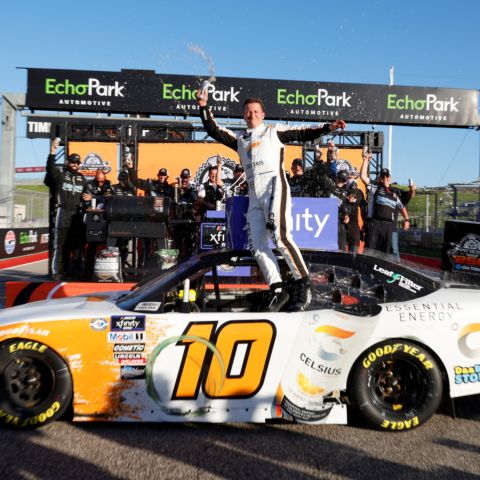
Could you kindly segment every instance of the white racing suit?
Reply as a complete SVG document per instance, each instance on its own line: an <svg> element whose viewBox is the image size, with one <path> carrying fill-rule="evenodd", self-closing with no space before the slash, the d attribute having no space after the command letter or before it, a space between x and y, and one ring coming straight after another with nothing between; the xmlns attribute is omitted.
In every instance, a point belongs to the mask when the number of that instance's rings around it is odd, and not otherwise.
<svg viewBox="0 0 480 480"><path fill-rule="evenodd" d="M262 125L236 133L218 125L208 107L201 107L201 117L205 130L211 137L236 151L244 168L249 189L249 205L247 216L251 249L269 285L282 282L280 271L276 258L269 246L269 237L273 238L274 243L285 259L296 281L308 276L308 271L300 251L292 238L291 195L284 168L284 143L295 141L310 141L329 131L328 124L315 127L307 126ZM266 223L273 219L273 229L269 230Z"/></svg>

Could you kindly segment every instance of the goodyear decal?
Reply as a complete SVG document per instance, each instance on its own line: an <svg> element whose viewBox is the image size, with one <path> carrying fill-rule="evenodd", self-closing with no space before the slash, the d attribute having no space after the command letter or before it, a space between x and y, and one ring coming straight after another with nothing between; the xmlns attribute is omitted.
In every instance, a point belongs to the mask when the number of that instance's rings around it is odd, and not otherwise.
<svg viewBox="0 0 480 480"><path fill-rule="evenodd" d="M390 345L386 345L382 347L378 347L373 351L369 352L367 356L362 361L364 368L369 368L373 362L382 357L386 355L391 355L397 352L402 352L408 354L417 359L421 362L426 370L432 369L433 366L430 360L428 360L425 354L419 352L416 347L408 344L400 343Z"/></svg>
<svg viewBox="0 0 480 480"><path fill-rule="evenodd" d="M37 343L38 342L26 341L28 342L23 342L13 343L9 345L9 353L12 353L21 350L29 350L38 351L39 353L43 353L48 347L45 345Z"/></svg>

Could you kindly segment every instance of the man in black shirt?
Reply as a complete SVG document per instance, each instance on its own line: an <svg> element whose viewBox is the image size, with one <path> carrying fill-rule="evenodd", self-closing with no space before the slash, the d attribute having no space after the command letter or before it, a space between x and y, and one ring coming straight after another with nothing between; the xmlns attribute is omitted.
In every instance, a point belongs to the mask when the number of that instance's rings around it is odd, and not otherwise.
<svg viewBox="0 0 480 480"><path fill-rule="evenodd" d="M301 158L297 158L292 161L291 170L293 174L288 180L290 188L291 196L294 197L298 197L303 196L304 184L304 178L303 163Z"/></svg>
<svg viewBox="0 0 480 480"><path fill-rule="evenodd" d="M371 153L365 152L362 154L363 160L360 175L361 180L363 181L369 193L368 210L367 214L368 218L366 233L366 248L377 250L387 253L391 253L392 239L392 235L394 227L395 215L397 209L401 212L404 219L404 229L408 231L409 223L408 214L399 197L391 188L391 178L390 171L386 168L382 168L379 176L376 182L371 182L368 173L368 169L371 158Z"/></svg>
<svg viewBox="0 0 480 480"><path fill-rule="evenodd" d="M56 139L52 141L46 167L46 174L44 182L50 189L52 208L52 242L50 260L50 270L54 279L61 280L66 275L76 276L81 271L82 249L85 238L85 230L83 220L82 202L89 202L92 197L89 191L88 182L79 171L81 161L79 155L75 153L69 155L62 170L55 165L56 153L60 142Z"/></svg>
<svg viewBox="0 0 480 480"><path fill-rule="evenodd" d="M223 188L217 178L218 174L218 166L210 165L208 173L208 181L200 185L198 189L198 206L202 217L205 217L207 210L216 210L217 202L221 202L224 201L225 193Z"/></svg>
<svg viewBox="0 0 480 480"><path fill-rule="evenodd" d="M132 162L130 158L125 161L125 165L127 166L130 179L134 186L144 191L146 196L163 197L168 197L173 198L173 188L168 182L168 172L166 168L160 168L157 174L157 179L142 179L138 178Z"/></svg>

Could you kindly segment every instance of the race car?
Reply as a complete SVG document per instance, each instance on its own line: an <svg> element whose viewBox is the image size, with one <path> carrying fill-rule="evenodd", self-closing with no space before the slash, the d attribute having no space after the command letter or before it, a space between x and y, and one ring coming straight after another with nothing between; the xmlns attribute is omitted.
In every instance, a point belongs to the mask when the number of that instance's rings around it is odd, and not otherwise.
<svg viewBox="0 0 480 480"><path fill-rule="evenodd" d="M411 430L426 422L446 399L480 393L480 291L463 285L446 284L378 255L317 251L304 251L313 287L313 300L307 311L268 312L268 289L250 252L221 249L198 254L129 291L95 293L76 297L41 301L6 309L0 313L0 425L18 429L39 427L68 414L75 421L260 422L282 420L311 424L346 423L352 418L374 428L389 431Z"/></svg>

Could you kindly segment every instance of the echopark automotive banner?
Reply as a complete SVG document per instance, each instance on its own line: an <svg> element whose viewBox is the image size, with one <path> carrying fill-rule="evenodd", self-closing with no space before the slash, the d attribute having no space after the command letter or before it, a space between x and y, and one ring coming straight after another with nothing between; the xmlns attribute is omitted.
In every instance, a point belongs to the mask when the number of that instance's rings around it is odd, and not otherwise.
<svg viewBox="0 0 480 480"><path fill-rule="evenodd" d="M241 118L243 101L249 97L261 97L265 104L268 118L305 121L325 121L340 118L352 123L389 124L461 127L477 127L478 91L457 89L298 81L218 77L209 88L209 103L216 117ZM197 115L196 91L203 78L194 76L159 74L152 71L126 70L114 72L28 68L27 107L31 109L172 115Z"/></svg>

